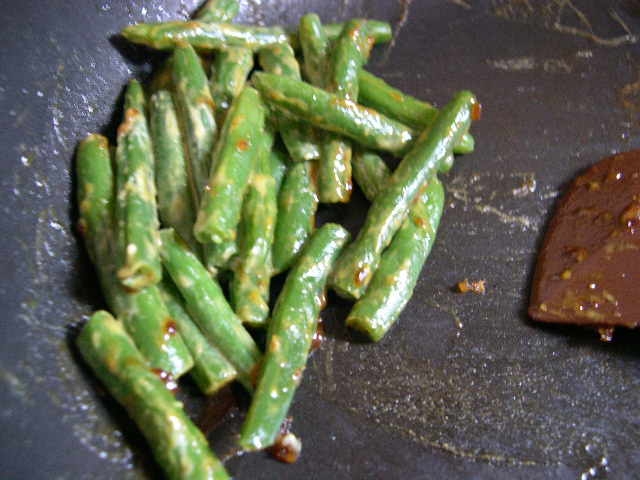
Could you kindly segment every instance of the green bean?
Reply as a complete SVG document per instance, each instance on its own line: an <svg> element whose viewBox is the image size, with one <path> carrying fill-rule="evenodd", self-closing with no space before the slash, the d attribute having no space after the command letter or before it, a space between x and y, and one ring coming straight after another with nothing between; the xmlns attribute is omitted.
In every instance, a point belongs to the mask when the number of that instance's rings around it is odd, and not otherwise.
<svg viewBox="0 0 640 480"><path fill-rule="evenodd" d="M320 155L320 148L315 139L315 134L309 124L285 117L278 118L278 130L290 156L293 161L304 161L318 159ZM299 66L292 48L288 43L262 48L259 53L259 62L264 71L274 74L289 77L297 80L301 79Z"/></svg>
<svg viewBox="0 0 640 480"><path fill-rule="evenodd" d="M141 23L129 26L123 29L121 33L129 41L156 49L165 50L172 50L176 45L186 42L199 49L206 50L215 50L231 46L248 48L254 50L270 45L285 43L289 43L295 48L299 47L298 37L296 33L288 34L280 27L261 27L197 21L171 21L162 23L150 24ZM367 20L371 35L376 43L386 42L390 40L393 35L389 23L373 20ZM330 40L337 38L342 30L343 23L324 25L325 32Z"/></svg>
<svg viewBox="0 0 640 480"><path fill-rule="evenodd" d="M337 224L325 224L312 236L295 266L289 274L277 301L269 326L266 352L263 363L261 375L249 410L241 431L240 446L248 450L260 449L271 445L274 441L301 379L316 328L323 301L325 285L328 274L340 250L347 240L348 232Z"/></svg>
<svg viewBox="0 0 640 480"><path fill-rule="evenodd" d="M154 285L132 294L118 293L114 300L113 310L121 320L127 330L142 353L152 366L167 372L177 378L191 369L194 362L180 334L174 329L171 317L160 295L158 288Z"/></svg>
<svg viewBox="0 0 640 480"><path fill-rule="evenodd" d="M429 126L435 119L439 110L429 103L421 101L394 88L378 77L364 70L360 70L358 79L359 89L358 101L364 105L419 131ZM474 146L474 139L467 131L459 143L454 148L454 153L464 154L473 152Z"/></svg>
<svg viewBox="0 0 640 480"><path fill-rule="evenodd" d="M331 284L335 291L343 296L356 299L362 296L379 264L381 253L388 245L407 215L409 207L418 193L421 186L433 176L452 149L469 127L476 99L470 92L464 91L457 94L452 101L441 110L432 126L423 132L412 149L403 159L393 174L387 186L375 199L368 212L365 223L354 242L345 249L337 263L331 277Z"/></svg>
<svg viewBox="0 0 640 480"><path fill-rule="evenodd" d="M197 11L193 18L199 21L213 23L217 22L231 22L237 16L239 9L239 4L237 0L207 0Z"/></svg>
<svg viewBox="0 0 640 480"><path fill-rule="evenodd" d="M171 61L173 68L174 100L186 147L188 174L193 197L198 205L207 181L211 162L211 156L217 128L214 116L214 103L210 93L207 77L200 60L194 49L188 45L182 45L175 48Z"/></svg>
<svg viewBox="0 0 640 480"><path fill-rule="evenodd" d="M211 69L210 86L211 93L216 106L216 119L222 124L233 101L240 93L245 85L248 75L252 69L254 64L252 51L248 49L240 47L230 47L222 49L217 52Z"/></svg>
<svg viewBox="0 0 640 480"><path fill-rule="evenodd" d="M270 128L265 130L265 134L256 159L256 165L245 196L239 234L238 260L235 266L230 289L232 304L236 313L243 323L255 327L265 326L269 312L269 288L271 273L271 248L273 243L275 223L277 216L277 200L276 183L271 173L270 155L273 143L273 133Z"/></svg>
<svg viewBox="0 0 640 480"><path fill-rule="evenodd" d="M293 263L305 244L315 227L315 216L318 203L316 173L317 165L313 162L299 162L290 166L286 172L278 196L278 210L272 252L273 272L278 273L284 271Z"/></svg>
<svg viewBox="0 0 640 480"><path fill-rule="evenodd" d="M341 34L336 41L329 67L329 74L325 85L328 91L335 93L338 98L354 101L358 99L358 73L368 58L372 45L364 20L350 20L345 26ZM332 134L325 134L319 167L318 180L319 201L326 203L348 202L350 198L352 189L351 172L351 158L352 154L350 142Z"/></svg>
<svg viewBox="0 0 640 480"><path fill-rule="evenodd" d="M179 334L174 334L167 328L169 315L162 301L158 299L156 286L149 286L136 293L126 293L116 275L116 272L114 218L113 211L115 207L114 184L108 141L103 136L93 134L88 137L79 144L76 166L78 189L78 202L80 213L79 225L90 257L96 267L103 292L110 308L120 316L139 349L153 367L169 372L177 378L192 367L193 361Z"/></svg>
<svg viewBox="0 0 640 480"><path fill-rule="evenodd" d="M183 244L177 240L172 230L162 230L161 234L162 244L160 251L164 265L185 300L188 312L205 335L220 351L237 370L239 379L247 389L252 390L252 376L257 364L261 357L261 353L253 340L227 302L219 285L211 276L195 255Z"/></svg>
<svg viewBox="0 0 640 480"><path fill-rule="evenodd" d="M383 189L385 182L391 174L389 168L377 154L359 149L354 152L352 166L353 164L353 176L366 198L371 201L375 198L379 191ZM384 181L379 180L384 178Z"/></svg>
<svg viewBox="0 0 640 480"><path fill-rule="evenodd" d="M124 330L122 324L105 311L97 311L83 327L77 339L77 345L82 356L109 392L126 410L147 440L155 458L170 479L206 479L221 480L229 478L221 462L213 455L204 436L183 411L181 403L175 399L161 378L161 373L151 369Z"/></svg>
<svg viewBox="0 0 640 480"><path fill-rule="evenodd" d="M206 395L211 395L236 378L237 374L236 370L215 346L208 341L186 311L183 301L173 282L168 278L163 278L162 283L158 286L162 298L194 360L194 365L190 373L200 390Z"/></svg>
<svg viewBox="0 0 640 480"><path fill-rule="evenodd" d="M374 111L349 100L341 99L332 94L303 82L284 77L258 72L252 76L254 85L260 92L265 101L280 112L309 122L317 127L345 136L369 148L400 154L409 148L416 134L409 128Z"/></svg>
<svg viewBox="0 0 640 480"><path fill-rule="evenodd" d="M240 218L242 204L241 200L244 196L253 167L258 146L264 133L265 110L258 93L252 87L245 87L232 106L226 119L214 155L214 165L209 179L208 186L199 209L194 230L195 237L202 243L221 243L236 240L237 228Z"/></svg>
<svg viewBox="0 0 640 480"><path fill-rule="evenodd" d="M313 85L317 87L323 88L325 84L327 51L329 46L329 41L326 35L318 15L314 13L310 13L301 17L299 24L299 39L304 61L302 65L306 79Z"/></svg>
<svg viewBox="0 0 640 480"><path fill-rule="evenodd" d="M114 182L108 141L103 135L91 134L81 141L77 150L76 160L77 190L77 200L79 211L79 217L78 228L84 239L89 256L98 269L108 257L110 246L109 242L110 238L108 226L113 225L114 193Z"/></svg>
<svg viewBox="0 0 640 480"><path fill-rule="evenodd" d="M411 206L408 217L397 232L389 246L383 253L378 267L365 293L356 303L349 314L346 321L347 325L368 335L373 341L379 341L396 321L412 294L421 271L433 244L444 204L444 190L440 181L433 175ZM389 182L390 172L381 158L374 154L357 154L354 158L354 176L371 201Z"/></svg>
<svg viewBox="0 0 640 480"><path fill-rule="evenodd" d="M160 220L164 226L174 228L183 239L195 250L198 246L193 235L193 225L195 221L194 208L196 204L189 186L188 170L176 113L170 93L164 90L159 90L150 97L150 127L155 159L155 174L158 210Z"/></svg>
<svg viewBox="0 0 640 480"><path fill-rule="evenodd" d="M367 19L367 29L375 44L389 42L392 38L392 30L390 24L387 22ZM335 23L331 24L324 24L322 27L324 34L330 42L337 39L341 33L344 27L344 23ZM302 43L301 32L289 34L289 42L295 50L299 49Z"/></svg>
<svg viewBox="0 0 640 480"><path fill-rule="evenodd" d="M117 171L116 184L118 193L116 207L117 228L119 241L118 248L119 266L118 277L126 288L135 291L158 282L161 277L161 267L157 251L158 245L157 229L158 225L153 167L154 161L151 143L144 113L145 105L144 94L140 85L136 80L131 80L125 94L125 117L118 129L118 144L116 152L116 161Z"/></svg>
<svg viewBox="0 0 640 480"><path fill-rule="evenodd" d="M274 146L270 153L269 159L271 176L275 179L275 188L277 192L280 190L283 179L287 170L287 157L285 153L276 146Z"/></svg>
<svg viewBox="0 0 640 480"><path fill-rule="evenodd" d="M155 24L147 24L141 23L129 26L122 30L122 35L131 42L162 50L170 50L185 42L201 50L216 50L231 47L241 47L256 50L266 46L288 42L288 36L281 27L261 27L219 23L208 23L196 21L172 21Z"/></svg>

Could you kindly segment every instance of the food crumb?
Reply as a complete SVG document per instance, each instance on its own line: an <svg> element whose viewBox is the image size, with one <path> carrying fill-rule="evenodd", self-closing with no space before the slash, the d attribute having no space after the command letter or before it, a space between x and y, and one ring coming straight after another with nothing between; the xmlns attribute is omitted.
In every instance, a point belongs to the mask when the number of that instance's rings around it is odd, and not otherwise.
<svg viewBox="0 0 640 480"><path fill-rule="evenodd" d="M462 293L466 293L471 292L480 295L484 295L486 292L486 280L470 281L466 278L462 281L458 282L457 286L458 292Z"/></svg>
<svg viewBox="0 0 640 480"><path fill-rule="evenodd" d="M302 446L301 440L294 434L290 431L292 422L292 418L287 416L280 428L280 432L274 443L269 449L269 453L276 459L282 462L290 464L296 462L300 454Z"/></svg>
<svg viewBox="0 0 640 480"><path fill-rule="evenodd" d="M599 336L601 341L607 343L612 341L615 328L613 327L600 327L602 328L598 328L598 330Z"/></svg>

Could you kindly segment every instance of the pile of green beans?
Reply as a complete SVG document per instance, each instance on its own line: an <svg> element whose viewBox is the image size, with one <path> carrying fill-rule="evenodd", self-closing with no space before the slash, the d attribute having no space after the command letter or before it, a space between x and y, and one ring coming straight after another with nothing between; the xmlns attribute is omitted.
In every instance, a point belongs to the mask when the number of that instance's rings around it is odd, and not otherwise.
<svg viewBox="0 0 640 480"><path fill-rule="evenodd" d="M245 450L259 450L277 444L290 405L301 380L328 289L356 302L345 323L376 342L385 336L408 302L434 243L444 203L444 188L437 176L453 167L454 154L472 153L476 144L468 129L481 110L473 93L461 91L441 109L401 92L363 69L375 44L391 40L391 28L387 22L365 19L323 25L313 12L301 17L298 32L291 33L278 26L258 27L231 23L239 11L238 0L208 0L191 20L127 26L121 34L131 42L172 52L145 86L132 79L125 92L124 113L113 149L107 138L93 133L79 143L76 160L80 230L110 310L95 312L82 327L77 340L80 353L112 396L122 404L140 429L169 479L227 479L228 475L170 390L188 373L204 395L212 395L231 382L238 381L253 398L238 443ZM318 203L342 204L350 201L353 178L371 204L363 227L349 244L350 234L339 224L316 225ZM275 303L271 305L271 278L286 271L286 279ZM392 172L380 153L402 158Z"/></svg>

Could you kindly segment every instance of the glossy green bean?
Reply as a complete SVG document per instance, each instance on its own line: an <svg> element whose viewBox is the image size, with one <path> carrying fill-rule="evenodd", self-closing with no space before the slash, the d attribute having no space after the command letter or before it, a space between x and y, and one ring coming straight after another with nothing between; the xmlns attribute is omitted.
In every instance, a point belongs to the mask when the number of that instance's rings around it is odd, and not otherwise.
<svg viewBox="0 0 640 480"><path fill-rule="evenodd" d="M372 201L384 186L386 181L391 175L390 170L383 160L377 154L365 150L357 149L354 154L352 163L353 167L353 176L356 182L368 200Z"/></svg>
<svg viewBox="0 0 640 480"><path fill-rule="evenodd" d="M457 94L452 101L443 108L430 128L423 132L413 148L403 159L392 175L386 188L377 195L367 214L365 223L354 242L345 249L337 263L331 277L331 284L335 291L343 296L356 299L362 296L379 264L381 252L388 246L396 232L408 214L409 205L413 202L423 184L434 175L442 163L451 152L452 148L470 127L472 110L477 101L471 92L464 91Z"/></svg>
<svg viewBox="0 0 640 480"><path fill-rule="evenodd" d="M269 289L271 273L271 251L277 214L277 197L276 182L271 173L270 156L273 144L273 133L269 127L266 131L256 159L256 164L250 180L243 204L242 218L239 229L238 254L230 286L231 302L236 313L243 323L255 327L265 326L269 312Z"/></svg>
<svg viewBox="0 0 640 480"><path fill-rule="evenodd" d="M336 41L333 50L328 66L329 73L325 83L326 89L342 99L357 101L358 95L358 73L368 58L372 45L364 20L350 20L346 24L341 34ZM326 133L322 145L322 152L318 172L318 183L319 201L326 203L348 202L350 198L352 189L351 170L351 159L352 153L350 141L333 134Z"/></svg>
<svg viewBox="0 0 640 480"><path fill-rule="evenodd" d="M116 274L116 235L114 229L114 213L115 203L114 182L108 142L103 136L93 134L80 143L77 154L76 167L78 190L78 202L80 214L79 224L88 252L97 270L101 286L109 307L120 317L132 338L152 367L168 372L177 378L192 367L193 361L179 334L172 334L167 327L169 315L154 286L147 287L135 293L126 293Z"/></svg>
<svg viewBox="0 0 640 480"><path fill-rule="evenodd" d="M158 288L162 298L179 332L188 348L194 360L194 365L189 373L204 395L211 395L236 378L238 372L222 354L203 334L187 312L181 296L174 283L168 278L164 278Z"/></svg>
<svg viewBox="0 0 640 480"><path fill-rule="evenodd" d="M251 50L241 47L229 47L217 51L215 57L211 70L210 83L210 90L215 103L217 121L222 124L233 101L240 93L244 87L248 76L254 65L253 54Z"/></svg>
<svg viewBox="0 0 640 480"><path fill-rule="evenodd" d="M178 233L194 250L198 247L193 234L193 225L195 221L195 211L196 203L189 184L187 161L184 154L182 138L179 127L177 116L170 93L164 90L159 90L150 97L150 130L154 152L158 212L161 223L166 227L173 227Z"/></svg>
<svg viewBox="0 0 640 480"><path fill-rule="evenodd" d="M303 62L302 66L306 78L312 85L323 88L326 80L326 65L327 53L329 46L329 42L322 24L318 15L314 13L309 13L300 18L298 31L300 46L303 53Z"/></svg>
<svg viewBox="0 0 640 480"><path fill-rule="evenodd" d="M315 138L315 133L310 124L286 117L278 118L278 130L292 161L305 161L318 159L320 155L320 148ZM259 51L259 63L265 72L288 77L299 80L301 79L299 66L293 50L289 44L269 46Z"/></svg>
<svg viewBox="0 0 640 480"><path fill-rule="evenodd" d="M289 268L299 254L315 227L315 216L318 205L316 171L317 165L313 162L299 162L290 166L286 172L278 196L278 210L272 251L273 273L279 273Z"/></svg>
<svg viewBox="0 0 640 480"><path fill-rule="evenodd" d="M222 244L223 242L236 241L237 229L241 214L242 202L254 164L258 146L264 134L265 122L265 109L257 92L252 87L245 87L232 106L226 119L214 155L214 167L211 173L206 191L199 209L194 230L195 237L202 243ZM221 265L227 260L223 258Z"/></svg>
<svg viewBox="0 0 640 480"><path fill-rule="evenodd" d="M211 156L217 129L214 114L214 103L209 89L208 80L199 57L191 45L181 45L176 47L171 58L175 105L183 136L186 147L188 175L193 197L199 205L208 177L211 163Z"/></svg>
<svg viewBox="0 0 640 480"><path fill-rule="evenodd" d="M105 311L97 311L83 327L77 339L77 345L82 356L109 392L126 410L146 439L156 459L169 479L181 480L192 479L224 480L229 478L221 462L213 455L204 436L185 414L181 404L169 390L161 378L161 373L150 368L125 331L122 324ZM164 377L169 383L174 380Z"/></svg>
<svg viewBox="0 0 640 480"><path fill-rule="evenodd" d="M396 154L401 154L410 147L415 138L415 132L398 122L349 100L341 99L332 94L303 82L284 77L258 72L252 76L253 82L265 101L272 107L283 113L311 123L319 128L345 136L368 148L387 151Z"/></svg>
<svg viewBox="0 0 640 480"><path fill-rule="evenodd" d="M438 109L429 103L419 100L396 89L371 73L361 69L358 78L359 89L358 102L419 131L431 125L438 113ZM470 133L466 132L454 149L454 153L463 154L472 152L474 148L474 140Z"/></svg>
<svg viewBox="0 0 640 480"><path fill-rule="evenodd" d="M239 444L245 449L250 450L265 448L274 442L301 379L316 328L323 301L326 279L335 259L348 237L348 232L337 224L325 224L311 237L302 254L289 274L277 301L269 326L266 352L259 381L245 421L242 427Z"/></svg>
<svg viewBox="0 0 640 480"><path fill-rule="evenodd" d="M129 26L122 30L121 34L129 41L156 49L165 50L170 50L181 44L188 43L194 47L203 50L215 50L231 47L241 47L256 50L269 45L284 43L288 42L288 35L281 27L261 27L222 23L212 23L197 21L172 21L155 24L147 24L141 23Z"/></svg>
<svg viewBox="0 0 640 480"><path fill-rule="evenodd" d="M188 311L203 333L220 351L237 370L239 379L247 389L252 390L252 376L261 356L259 349L229 305L218 283L211 276L195 255L187 247L176 238L173 230L162 230L161 234L162 244L160 251L164 265L185 301Z"/></svg>
<svg viewBox="0 0 640 480"><path fill-rule="evenodd" d="M279 192L284 177L287 170L287 155L280 149L276 146L274 146L271 151L269 156L269 160L271 176L274 178L276 191Z"/></svg>
<svg viewBox="0 0 640 480"><path fill-rule="evenodd" d="M131 80L125 93L125 117L118 129L118 144L116 152L116 184L117 192L116 213L118 237L118 256L119 262L118 277L126 288L135 291L158 282L161 277L161 267L158 254L158 220L156 206L156 196L154 180L154 160L150 137L144 112L145 108L144 94L141 85L135 80Z"/></svg>
<svg viewBox="0 0 640 480"><path fill-rule="evenodd" d="M346 324L350 327L365 333L371 340L379 341L395 322L411 297L420 273L433 245L444 204L444 190L440 181L433 176L413 203L408 216L381 257L380 264L363 296L358 300L347 317ZM369 199L373 200L377 194L385 188L391 174L382 159L374 154L357 154L354 158L354 177Z"/></svg>
<svg viewBox="0 0 640 480"><path fill-rule="evenodd" d="M390 23L376 20L366 19L369 34L375 44L389 42L392 38L392 29ZM330 42L337 39L341 33L344 27L345 23L333 23L329 24L324 24L322 27L324 34ZM301 49L300 48L302 41L300 37L301 31L289 34L289 42L295 50Z"/></svg>

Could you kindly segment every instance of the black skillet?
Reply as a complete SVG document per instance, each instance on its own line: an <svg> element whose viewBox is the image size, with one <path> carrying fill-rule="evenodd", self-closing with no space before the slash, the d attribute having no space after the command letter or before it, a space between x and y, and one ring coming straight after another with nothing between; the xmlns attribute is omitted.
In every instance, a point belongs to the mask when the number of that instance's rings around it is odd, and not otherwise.
<svg viewBox="0 0 640 480"><path fill-rule="evenodd" d="M414 295L397 327L377 346L354 341L341 325L349 305L332 297L324 316L328 339L313 356L293 406L294 430L303 438L303 455L295 465L282 465L262 453L234 457L233 440L242 418L242 406L233 406L216 426L214 410L229 399L203 403L186 382L182 393L193 416L210 429L211 444L237 479L486 478L637 478L640 465L640 373L638 333L623 331L609 344L601 343L594 333L567 327L540 327L529 322L525 312L534 256L557 195L572 176L605 155L640 147L640 49L633 35L640 34L638 1L588 0L399 1L369 0L243 1L239 21L294 25L301 14L315 9L326 22L364 15L392 21L397 36L391 46L377 49L368 67L405 91L442 105L461 87L475 91L484 105L484 119L474 127L477 152L459 159L451 173L443 177L447 190L447 206L438 239ZM197 6L195 1L54 0L3 1L0 7L0 142L2 167L1 266L0 302L3 313L0 356L1 478L155 478L159 476L140 437L117 405L106 399L71 347L75 322L102 305L92 270L74 232L72 161L75 143L88 132L99 130L112 134L119 93L131 74L144 79L150 68L147 52L129 48L112 36L132 22L183 18ZM357 229L367 205L358 191L352 204L342 209L323 209L322 215ZM463 278L487 280L486 296L455 294L450 287Z"/></svg>

